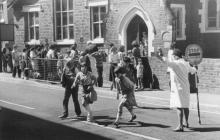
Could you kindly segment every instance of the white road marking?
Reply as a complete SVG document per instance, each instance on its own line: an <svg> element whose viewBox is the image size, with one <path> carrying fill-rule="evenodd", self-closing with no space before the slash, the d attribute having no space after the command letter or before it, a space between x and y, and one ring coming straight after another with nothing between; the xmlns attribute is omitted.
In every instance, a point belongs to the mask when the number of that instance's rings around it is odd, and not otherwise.
<svg viewBox="0 0 220 140"><path fill-rule="evenodd" d="M81 121L87 124L93 125L96 126L103 128L112 130L123 133L128 134L134 136L140 137L143 138L150 140L160 140L160 139L149 136L143 135L136 133L131 132L119 129L118 129L111 127L99 125L98 124L85 121Z"/></svg>
<svg viewBox="0 0 220 140"><path fill-rule="evenodd" d="M0 101L1 102L12 105L22 107L28 109L32 109L30 110L36 109L31 107L30 107L18 104L7 101L1 100Z"/></svg>

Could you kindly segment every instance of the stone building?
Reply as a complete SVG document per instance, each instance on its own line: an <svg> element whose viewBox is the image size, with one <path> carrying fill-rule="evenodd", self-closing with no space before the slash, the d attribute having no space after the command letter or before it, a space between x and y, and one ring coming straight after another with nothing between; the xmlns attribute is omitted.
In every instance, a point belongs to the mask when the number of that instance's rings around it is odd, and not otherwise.
<svg viewBox="0 0 220 140"><path fill-rule="evenodd" d="M10 22L18 25L19 28L15 29L15 43L23 46L25 41L31 44L39 44L41 40L48 38L50 42L55 42L59 47L64 49L69 46L75 41L79 44L79 49L84 49L87 41L92 39L94 43L107 44L112 41L116 46L121 45L125 45L127 50L133 49L130 44L134 40L147 42L146 50L152 70L158 77L162 88L168 89L168 78L166 75L166 66L156 59L153 54L158 47L163 47L168 49L171 41L175 39L179 48L184 51L188 44L198 44L202 47L204 57L202 62L199 66L200 87L206 92L216 92L219 90L220 80L220 49L220 0L16 0L10 13L14 16Z"/></svg>

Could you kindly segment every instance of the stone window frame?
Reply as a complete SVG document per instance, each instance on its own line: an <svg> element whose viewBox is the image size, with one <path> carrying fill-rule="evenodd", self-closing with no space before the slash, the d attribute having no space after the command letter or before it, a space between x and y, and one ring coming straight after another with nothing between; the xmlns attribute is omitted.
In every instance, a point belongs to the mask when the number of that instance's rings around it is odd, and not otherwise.
<svg viewBox="0 0 220 140"><path fill-rule="evenodd" d="M54 9L55 25L55 39L58 45L59 44L71 44L73 41L75 37L75 36L74 32L75 33L74 29L75 31L74 16L74 0L67 0L67 5L66 10L63 10L63 0L58 0L54 1ZM63 16L66 12L67 20L67 21L66 25L63 25ZM57 14L60 14L60 24L58 27L57 24ZM57 1L60 1L60 11L57 11ZM64 38L64 33L63 35L64 29L65 26L67 33L67 37ZM58 38L58 28L60 28L61 34L61 38ZM72 20L73 20L71 24L70 21L70 13L72 13ZM70 26L72 29L72 37L70 37ZM72 1L72 9L70 9L70 1Z"/></svg>
<svg viewBox="0 0 220 140"><path fill-rule="evenodd" d="M39 24L40 17L40 13L42 10L42 6L38 4L39 5L25 5L22 7L22 11L26 13L27 18L28 22L27 20L28 36L28 40L29 42L27 43L32 44L41 44L39 43L40 41L39 42L40 36L40 22ZM34 14L34 22L32 26L31 24L31 27L30 26L30 14ZM31 28L33 28L34 28L34 36L35 37L31 38L31 33L30 28ZM36 13L38 16L38 23L36 23ZM38 28L38 38L37 40L37 35L36 28Z"/></svg>
<svg viewBox="0 0 220 140"><path fill-rule="evenodd" d="M186 17L186 13L185 4L171 4L171 8L177 8L181 9L182 13L181 12L182 16L181 21L180 25L181 23L181 28L178 30L181 30L181 35L179 36L177 36L177 31L176 34L176 40L186 40L186 36L185 32L186 28L186 22L185 21Z"/></svg>
<svg viewBox="0 0 220 140"><path fill-rule="evenodd" d="M106 5L99 5L101 6L96 6L90 7L91 15L91 24L92 34L92 38L93 40L99 38L104 38L104 31L103 33L102 28L103 24L105 24L104 20L105 16L104 15L102 20L101 17L101 8L105 8L105 11L103 12L107 13L107 9ZM98 20L96 21L94 21L94 8L98 8ZM98 33L97 38L95 35L94 26L97 25L98 25Z"/></svg>
<svg viewBox="0 0 220 140"><path fill-rule="evenodd" d="M99 37L95 38L94 35L93 17L93 11L92 9L96 7L99 7L99 8L100 9L100 8L101 7L105 7L105 12L107 15L109 8L108 10L109 6L108 8L109 3L108 0L103 0L99 1L88 1L87 6L89 7L90 11L90 19L91 35L91 39L92 39L94 43L104 43L104 32L102 36L102 31L100 29L102 28L100 28L101 26L99 25ZM106 24L104 21L106 17L106 15L102 17L104 18L102 20L100 20L101 18L100 19L100 14L99 14L99 21L95 22L98 24ZM99 12L100 12L100 10L99 9ZM100 35L101 33L101 37Z"/></svg>
<svg viewBox="0 0 220 140"><path fill-rule="evenodd" d="M39 40L40 36L40 31L39 27L40 29L39 24L39 12L35 12L37 11L33 12L29 12L27 13L28 15L28 37L29 41L35 40ZM30 17L32 13L33 15L33 23L34 24L30 25L31 21ZM32 35L34 35L32 39L31 37L31 28L33 28L34 34ZM38 29L38 38L37 35L37 27ZM37 20L38 17L38 23L36 22Z"/></svg>
<svg viewBox="0 0 220 140"><path fill-rule="evenodd" d="M217 12L216 10L217 14L216 27L208 27L208 2L211 0L200 0L200 1L202 4L202 9L199 10L199 15L201 15L201 23L199 25L201 32L202 33L220 33L220 1L218 0L216 0L217 6L217 10L216 8Z"/></svg>

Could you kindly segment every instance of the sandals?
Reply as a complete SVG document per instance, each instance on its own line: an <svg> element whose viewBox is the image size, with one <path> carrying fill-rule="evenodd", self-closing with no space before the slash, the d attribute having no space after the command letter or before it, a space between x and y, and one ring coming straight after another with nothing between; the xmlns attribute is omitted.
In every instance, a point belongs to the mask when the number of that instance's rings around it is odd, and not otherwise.
<svg viewBox="0 0 220 140"><path fill-rule="evenodd" d="M136 115L132 116L132 117L129 121L129 122L133 122L133 120L134 120L138 117Z"/></svg>
<svg viewBox="0 0 220 140"><path fill-rule="evenodd" d="M119 122L114 122L113 125L117 128L119 128Z"/></svg>
<svg viewBox="0 0 220 140"><path fill-rule="evenodd" d="M182 127L178 127L172 131L177 132L183 132L184 130L184 128Z"/></svg>

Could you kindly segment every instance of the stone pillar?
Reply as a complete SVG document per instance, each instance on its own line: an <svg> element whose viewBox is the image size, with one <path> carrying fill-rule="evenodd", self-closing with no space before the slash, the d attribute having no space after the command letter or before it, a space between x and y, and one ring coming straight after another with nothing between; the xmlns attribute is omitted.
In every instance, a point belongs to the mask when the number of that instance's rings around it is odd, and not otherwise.
<svg viewBox="0 0 220 140"><path fill-rule="evenodd" d="M162 38L164 43L164 47L167 48L169 48L172 42L176 40L176 33L175 33L176 31L175 26L176 22L176 18L174 13L173 12L171 8L171 0L163 0L160 2L163 2L164 9L167 16L168 23L166 31L165 30L162 34Z"/></svg>

